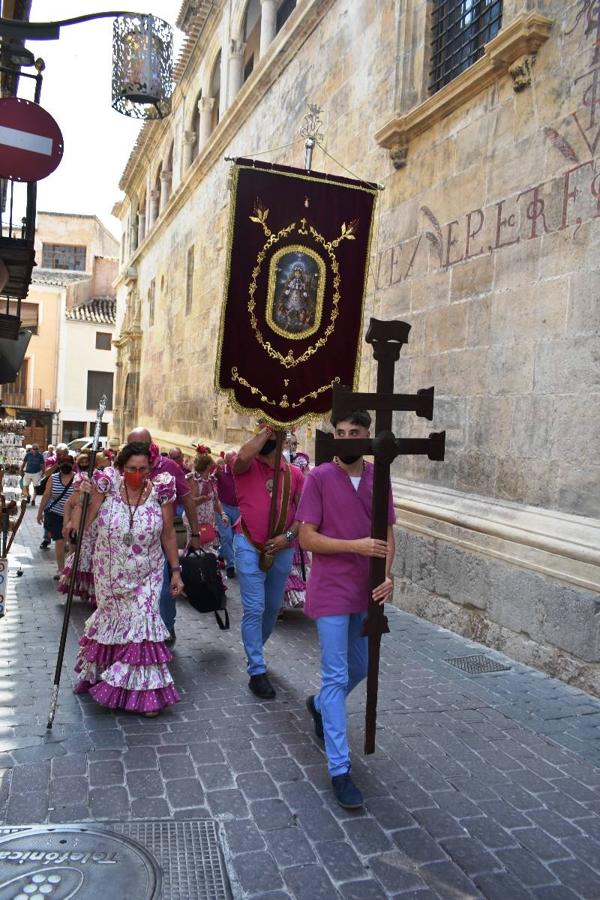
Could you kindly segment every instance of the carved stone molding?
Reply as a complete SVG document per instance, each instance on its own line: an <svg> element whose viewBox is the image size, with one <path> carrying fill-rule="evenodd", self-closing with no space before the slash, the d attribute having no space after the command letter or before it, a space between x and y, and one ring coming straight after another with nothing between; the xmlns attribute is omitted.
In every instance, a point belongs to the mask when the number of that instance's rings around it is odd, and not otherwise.
<svg viewBox="0 0 600 900"><path fill-rule="evenodd" d="M511 72L517 91L526 87L531 81L532 58L550 35L553 23L551 19L535 11L520 14L485 45L483 56L471 66L434 94L404 114L396 116L374 134L377 143L390 151L390 156L396 170L406 166L408 149L411 141L481 92L500 77Z"/></svg>
<svg viewBox="0 0 600 900"><path fill-rule="evenodd" d="M536 60L536 54L529 54L521 57L509 67L509 72L513 81L513 88L515 92L519 92L523 90L531 84L533 68Z"/></svg>
<svg viewBox="0 0 600 900"><path fill-rule="evenodd" d="M514 502L495 500L435 486L393 478L392 482L398 527L444 541L455 547L486 556L490 556L550 578L559 580L586 590L600 591L600 520L529 506Z"/></svg>

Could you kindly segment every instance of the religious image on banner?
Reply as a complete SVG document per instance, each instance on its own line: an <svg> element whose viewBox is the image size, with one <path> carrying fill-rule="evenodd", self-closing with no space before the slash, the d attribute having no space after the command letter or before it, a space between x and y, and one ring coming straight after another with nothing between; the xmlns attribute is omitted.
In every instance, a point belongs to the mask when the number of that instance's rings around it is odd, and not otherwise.
<svg viewBox="0 0 600 900"><path fill-rule="evenodd" d="M232 167L230 219L227 254L225 298L222 311L216 370L216 387L228 394L231 403L239 412L262 415L271 425L288 425L322 417L330 411L333 384L358 385L363 306L367 278L373 216L377 186L369 183L239 158Z"/></svg>

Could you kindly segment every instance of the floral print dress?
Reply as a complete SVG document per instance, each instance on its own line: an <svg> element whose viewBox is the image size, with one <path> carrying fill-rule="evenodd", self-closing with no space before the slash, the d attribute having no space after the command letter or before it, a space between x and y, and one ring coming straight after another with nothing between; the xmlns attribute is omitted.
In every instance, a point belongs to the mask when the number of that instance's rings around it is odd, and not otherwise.
<svg viewBox="0 0 600 900"><path fill-rule="evenodd" d="M75 577L74 594L90 604L94 609L96 604L94 580L92 567L98 524L97 517L85 530L81 540L80 553L77 571ZM75 556L73 551L67 558L60 578L57 585L59 593L68 594L71 575ZM76 491L82 480L81 474L77 473L74 478L74 486Z"/></svg>
<svg viewBox="0 0 600 900"><path fill-rule="evenodd" d="M165 472L154 479L149 497L137 508L131 527L128 503L119 495L122 478L117 470L109 468L94 473L93 480L97 488L106 495L97 517L97 536L94 550L93 567L97 607L86 623L75 668L80 678L75 688L76 693L89 692L94 700L104 706L142 713L155 712L179 700L167 663L171 660L171 654L164 642L169 634L159 614L159 601L163 580L164 557L161 542L163 523L161 505L175 500L175 479ZM130 531L134 541L129 547L123 539Z"/></svg>

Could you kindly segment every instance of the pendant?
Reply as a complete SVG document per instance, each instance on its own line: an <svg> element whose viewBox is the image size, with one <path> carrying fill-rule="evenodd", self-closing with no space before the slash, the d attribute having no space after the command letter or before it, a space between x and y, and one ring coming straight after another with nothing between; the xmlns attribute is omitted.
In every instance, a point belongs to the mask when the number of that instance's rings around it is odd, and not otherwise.
<svg viewBox="0 0 600 900"><path fill-rule="evenodd" d="M130 547L133 545L134 541L134 536L132 532L128 532L123 536L123 541L126 546Z"/></svg>

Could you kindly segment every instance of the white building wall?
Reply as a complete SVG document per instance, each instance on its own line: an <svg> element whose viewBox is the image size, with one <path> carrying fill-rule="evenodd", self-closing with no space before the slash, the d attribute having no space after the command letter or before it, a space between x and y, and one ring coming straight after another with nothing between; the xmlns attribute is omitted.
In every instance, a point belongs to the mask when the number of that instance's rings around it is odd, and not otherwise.
<svg viewBox="0 0 600 900"><path fill-rule="evenodd" d="M109 372L113 373L113 392L115 375L116 351L114 347L109 350L96 350L96 332L110 333L114 337L115 327L107 324L74 321L63 318L60 352L61 368L58 403L62 434L62 423L66 421L79 421L89 423L95 420L97 407L87 408L87 391L88 371ZM112 410L107 410L103 419L109 426L112 422Z"/></svg>

